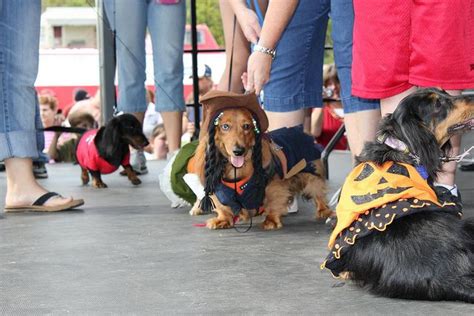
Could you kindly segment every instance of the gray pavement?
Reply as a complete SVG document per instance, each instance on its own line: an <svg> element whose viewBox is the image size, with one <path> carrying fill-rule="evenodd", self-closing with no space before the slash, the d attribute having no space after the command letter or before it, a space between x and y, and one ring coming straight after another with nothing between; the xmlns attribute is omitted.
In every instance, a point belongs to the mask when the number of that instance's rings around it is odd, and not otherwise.
<svg viewBox="0 0 474 316"><path fill-rule="evenodd" d="M46 214L4 214L0 222L0 315L33 314L167 314L291 314L324 315L328 314L387 315L474 315L474 306L466 303L411 301L375 297L347 282L334 279L329 272L320 270L319 266L327 254L326 245L330 231L324 223L314 220L310 204L304 204L299 213L285 217L283 230L267 232L258 227L259 218L248 233L239 233L233 229L214 231L192 225L204 222L208 216L191 217L186 209L172 209L164 195L158 189L157 176L165 162L153 161L149 163L150 174L141 177L143 184L136 188L117 173L103 177L109 188L101 190L80 186L79 167L68 164L48 165L49 179L41 181L46 187L66 195L85 198L86 204L80 211ZM335 152L330 159L331 192L341 184L350 167L350 156L343 152ZM465 216L474 217L474 185L471 173L458 172L458 181L465 204ZM5 195L5 176L3 172L0 176L0 197Z"/></svg>

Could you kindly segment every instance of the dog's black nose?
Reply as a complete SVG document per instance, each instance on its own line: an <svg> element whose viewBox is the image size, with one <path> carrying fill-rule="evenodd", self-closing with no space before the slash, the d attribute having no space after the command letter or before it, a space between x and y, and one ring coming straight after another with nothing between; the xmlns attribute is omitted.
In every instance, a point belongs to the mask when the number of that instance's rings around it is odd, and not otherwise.
<svg viewBox="0 0 474 316"><path fill-rule="evenodd" d="M236 156L241 156L245 153L245 149L242 147L238 146L234 146L233 149L233 154Z"/></svg>

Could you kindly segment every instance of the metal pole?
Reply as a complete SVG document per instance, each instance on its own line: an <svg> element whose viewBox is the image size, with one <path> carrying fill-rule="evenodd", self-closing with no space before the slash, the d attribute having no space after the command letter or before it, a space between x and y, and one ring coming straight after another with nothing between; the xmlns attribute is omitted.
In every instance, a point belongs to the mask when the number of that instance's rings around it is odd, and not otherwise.
<svg viewBox="0 0 474 316"><path fill-rule="evenodd" d="M197 71L198 65L197 32L196 2L196 0L191 0L191 27L192 47L191 51L192 57L192 62L193 84L194 106L194 115L195 133L192 138L196 140L199 134L200 120L200 115L199 92L199 80Z"/></svg>
<svg viewBox="0 0 474 316"><path fill-rule="evenodd" d="M344 135L346 129L344 124L342 124L339 128L335 134L331 139L323 151L321 155L321 159L323 163L325 169L326 179L329 179L329 165L328 161L330 153L331 153L338 142Z"/></svg>
<svg viewBox="0 0 474 316"><path fill-rule="evenodd" d="M115 47L115 36L105 10L104 0L96 0L96 3L99 14L98 15L98 27L97 25L98 35L99 62L100 70L100 82L101 114L101 125L104 125L109 119L113 117L114 112L114 108L116 104L115 73L116 64Z"/></svg>

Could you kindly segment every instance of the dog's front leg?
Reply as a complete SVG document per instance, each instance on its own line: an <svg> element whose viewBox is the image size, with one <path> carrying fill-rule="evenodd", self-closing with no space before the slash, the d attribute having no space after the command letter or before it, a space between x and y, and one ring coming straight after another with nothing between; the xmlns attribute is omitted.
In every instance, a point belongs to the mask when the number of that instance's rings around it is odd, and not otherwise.
<svg viewBox="0 0 474 316"><path fill-rule="evenodd" d="M194 216L201 215L204 213L200 207L201 200L200 199L196 199L196 201L193 206L189 213L189 214Z"/></svg>
<svg viewBox="0 0 474 316"><path fill-rule="evenodd" d="M90 173L92 177L92 186L95 188L107 188L107 185L103 182L101 178L101 174L99 171L95 171L89 170Z"/></svg>
<svg viewBox="0 0 474 316"><path fill-rule="evenodd" d="M231 208L220 203L216 196L215 195L211 196L211 197L214 202L215 206L216 206L214 210L217 214L217 217L207 220L207 227L210 229L224 229L229 228L233 226L233 214Z"/></svg>
<svg viewBox="0 0 474 316"><path fill-rule="evenodd" d="M133 185L137 185L141 184L141 181L137 176L131 165L123 165L124 170L128 178L131 182Z"/></svg>
<svg viewBox="0 0 474 316"><path fill-rule="evenodd" d="M89 178L89 174L87 169L81 167L81 178L83 185L87 185L88 184L90 179Z"/></svg>
<svg viewBox="0 0 474 316"><path fill-rule="evenodd" d="M265 192L265 196L264 203L263 207L265 211L266 217L261 227L265 230L270 230L279 229L283 226L281 219L282 215L286 214L287 212L289 198L291 198L291 194L286 180L274 179L267 185Z"/></svg>

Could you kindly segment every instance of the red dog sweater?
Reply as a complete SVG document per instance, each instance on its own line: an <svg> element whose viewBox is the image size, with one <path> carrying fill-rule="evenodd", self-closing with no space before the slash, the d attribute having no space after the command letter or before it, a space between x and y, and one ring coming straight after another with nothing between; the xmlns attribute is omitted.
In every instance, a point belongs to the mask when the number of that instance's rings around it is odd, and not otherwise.
<svg viewBox="0 0 474 316"><path fill-rule="evenodd" d="M85 168L92 171L98 171L102 174L108 174L113 172L117 170L119 166L115 166L109 163L104 159L100 157L96 146L94 142L98 129L94 129L86 132L81 138L79 143L77 147L76 154L77 160L81 167ZM130 153L128 152L125 156L121 164L125 166L130 164Z"/></svg>

